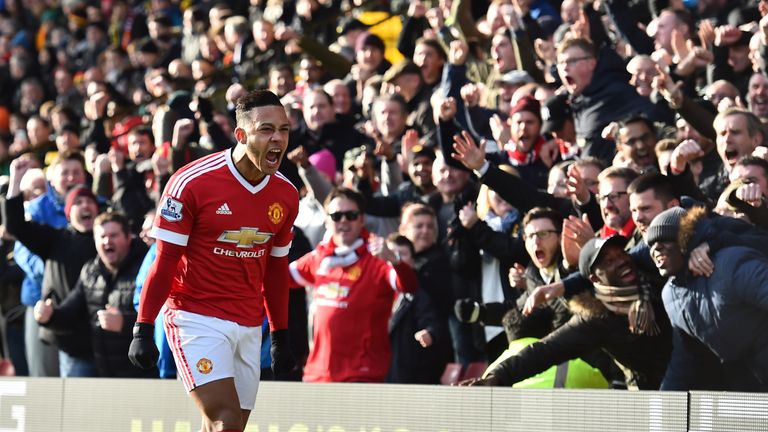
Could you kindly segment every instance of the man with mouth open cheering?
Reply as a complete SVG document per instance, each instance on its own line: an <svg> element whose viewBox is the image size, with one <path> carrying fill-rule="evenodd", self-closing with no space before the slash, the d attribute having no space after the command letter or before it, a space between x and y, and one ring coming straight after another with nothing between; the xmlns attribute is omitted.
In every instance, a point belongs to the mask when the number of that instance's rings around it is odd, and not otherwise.
<svg viewBox="0 0 768 432"><path fill-rule="evenodd" d="M607 163L611 162L616 150L615 144L603 138L600 133L609 123L626 118L632 114L641 114L652 121L672 120L672 112L653 104L646 98L640 96L628 82L628 77L618 56L608 47L597 47L585 39L575 38L564 41L558 48L557 59L557 68L564 87L570 95L570 101L573 112L577 139L577 143L583 148L582 155L600 158Z"/></svg>
<svg viewBox="0 0 768 432"><path fill-rule="evenodd" d="M256 399L260 374L261 325L266 311L272 332L272 368L279 379L295 367L288 340L288 253L292 239L292 226L298 210L298 192L288 180L277 171L287 148L290 124L279 98L271 92L258 90L241 97L236 106L237 127L234 132L237 143L233 148L199 159L176 172L168 183L160 202L151 235L157 239L157 257L148 275L141 295L138 318L128 356L137 367L154 367L158 355L153 338L153 322L163 306L165 328L182 382L202 413L202 431L243 431Z"/></svg>
<svg viewBox="0 0 768 432"><path fill-rule="evenodd" d="M45 294L36 303L54 305L59 305L75 288L82 267L96 256L96 250L93 238L93 224L98 212L98 204L96 198L88 187L81 185L74 186L66 196L64 210L68 223L67 227L57 228L34 221L26 221L24 211L24 199L21 187L23 175L31 168L31 159L17 158L11 164L10 183L6 199L2 200L3 222L8 233L12 235L22 244L45 261L42 286ZM49 333L56 338L49 341L59 350L60 376L65 377L97 376L90 339L90 331L86 313L69 322L69 330Z"/></svg>
<svg viewBox="0 0 768 432"><path fill-rule="evenodd" d="M625 238L621 236L612 236L607 238L593 238L583 246L579 255L579 272L595 284L595 292L584 292L571 299L570 306L574 314L569 322L539 341L528 346L515 355L502 362L484 378L463 384L472 385L508 386L539 373L554 365L582 356L600 347L632 372L630 383L641 389L655 390L659 388L665 372L671 349L670 325L660 299L661 286L654 286L646 275L639 272L633 260L624 249Z"/></svg>

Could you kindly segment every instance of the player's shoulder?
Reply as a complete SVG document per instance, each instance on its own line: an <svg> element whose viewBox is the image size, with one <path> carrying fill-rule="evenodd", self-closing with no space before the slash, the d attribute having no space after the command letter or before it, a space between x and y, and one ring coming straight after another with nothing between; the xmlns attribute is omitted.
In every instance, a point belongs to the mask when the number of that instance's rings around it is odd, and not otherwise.
<svg viewBox="0 0 768 432"><path fill-rule="evenodd" d="M202 172L206 172L217 168L227 164L226 151L220 151L197 159L185 165L176 172L173 177L191 176L198 175Z"/></svg>
<svg viewBox="0 0 768 432"><path fill-rule="evenodd" d="M201 179L213 172L225 167L227 163L225 151L221 151L201 158L189 163L177 171L171 178L166 188L167 194L174 197L180 197L183 191L191 187Z"/></svg>
<svg viewBox="0 0 768 432"><path fill-rule="evenodd" d="M297 189L293 183L284 175L278 171L271 177L274 179L274 187L285 191L285 193L289 194L288 197L292 198L295 196L298 200L299 193Z"/></svg>

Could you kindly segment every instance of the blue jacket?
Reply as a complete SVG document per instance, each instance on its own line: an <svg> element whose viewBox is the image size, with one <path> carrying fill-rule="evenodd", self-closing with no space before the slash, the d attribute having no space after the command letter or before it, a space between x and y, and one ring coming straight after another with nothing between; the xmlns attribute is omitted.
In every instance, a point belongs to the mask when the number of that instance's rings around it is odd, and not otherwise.
<svg viewBox="0 0 768 432"><path fill-rule="evenodd" d="M26 276L22 282L21 300L24 305L33 306L42 296L42 282L44 270L44 262L19 242L14 245L14 259L24 272ZM31 220L58 228L65 228L68 223L64 213L64 202L49 184L46 193L28 202L26 211Z"/></svg>
<svg viewBox="0 0 768 432"><path fill-rule="evenodd" d="M707 347L720 363L726 387L717 390L746 391L768 391L768 257L757 250L739 246L724 248L714 255L714 273L708 278L686 275L670 278L661 294L673 328L682 333L677 339L685 343L675 343L671 362L665 378L664 389L687 390L701 387L703 382L711 381L713 369L696 371L691 365L701 360L701 349L695 347L695 341L683 341L688 336Z"/></svg>
<svg viewBox="0 0 768 432"><path fill-rule="evenodd" d="M68 222L64 212L64 197L60 197L59 195L49 184L46 193L32 200L28 203L27 212L33 221L49 225L55 228L63 228L67 226Z"/></svg>
<svg viewBox="0 0 768 432"><path fill-rule="evenodd" d="M20 296L22 304L26 306L34 306L37 301L41 299L42 281L44 270L44 264L43 260L17 241L14 245L14 259L25 274L22 284Z"/></svg>

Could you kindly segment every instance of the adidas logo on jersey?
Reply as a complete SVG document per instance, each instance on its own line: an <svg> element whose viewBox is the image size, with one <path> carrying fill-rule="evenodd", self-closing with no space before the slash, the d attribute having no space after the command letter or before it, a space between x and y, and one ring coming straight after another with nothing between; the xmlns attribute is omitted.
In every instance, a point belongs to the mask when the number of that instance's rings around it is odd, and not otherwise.
<svg viewBox="0 0 768 432"><path fill-rule="evenodd" d="M232 212L229 208L227 203L224 203L217 209L216 214L223 215L232 215Z"/></svg>

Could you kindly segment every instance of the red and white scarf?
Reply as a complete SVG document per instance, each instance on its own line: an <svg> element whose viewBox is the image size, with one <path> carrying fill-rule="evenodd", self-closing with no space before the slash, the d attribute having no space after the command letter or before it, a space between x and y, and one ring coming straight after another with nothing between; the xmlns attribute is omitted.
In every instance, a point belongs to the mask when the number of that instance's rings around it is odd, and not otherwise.
<svg viewBox="0 0 768 432"><path fill-rule="evenodd" d="M329 238L325 241L319 244L316 250L321 258L320 263L318 267L317 274L327 274L331 269L339 267L347 267L358 261L360 257L367 253L367 240L369 236L369 232L363 227L360 237L347 247L343 245L339 246L335 245L332 238Z"/></svg>
<svg viewBox="0 0 768 432"><path fill-rule="evenodd" d="M514 166L525 166L533 163L540 158L540 152L545 141L543 137L539 136L532 149L528 152L522 152L519 148L519 146L511 142L505 145L510 162Z"/></svg>

